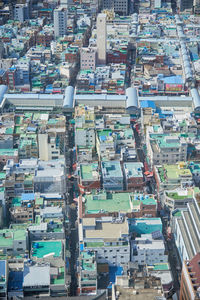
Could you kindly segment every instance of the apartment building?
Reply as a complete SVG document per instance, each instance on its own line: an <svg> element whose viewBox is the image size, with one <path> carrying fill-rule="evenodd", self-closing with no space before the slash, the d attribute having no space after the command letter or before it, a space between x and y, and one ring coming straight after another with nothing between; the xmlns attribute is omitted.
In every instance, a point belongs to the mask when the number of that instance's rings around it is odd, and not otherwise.
<svg viewBox="0 0 200 300"><path fill-rule="evenodd" d="M113 134L112 130L108 129L101 129L103 130L98 130L96 134L96 148L99 159L100 160L110 160L115 158L116 148L116 139L114 135Z"/></svg>
<svg viewBox="0 0 200 300"><path fill-rule="evenodd" d="M123 175L120 163L119 161L104 161L102 162L101 163L102 174L103 184L103 188L106 190L113 190L117 191L121 190L122 191L124 187L123 186Z"/></svg>
<svg viewBox="0 0 200 300"><path fill-rule="evenodd" d="M7 261L5 260L1 260L0 263L0 297L2 300L6 300L7 298L7 292L8 276L8 268Z"/></svg>
<svg viewBox="0 0 200 300"><path fill-rule="evenodd" d="M117 218L109 217L101 218L83 218L81 223L79 225L79 237L80 249L84 249L86 251L96 251L97 255L97 263L107 263L111 266L116 266L126 264L130 261L130 247L128 235L129 235L128 222L122 218Z"/></svg>
<svg viewBox="0 0 200 300"><path fill-rule="evenodd" d="M80 164L79 179L79 188L81 193L88 192L94 190L100 189L100 179L101 179L99 170L98 163L90 163L86 164Z"/></svg>
<svg viewBox="0 0 200 300"><path fill-rule="evenodd" d="M193 186L193 176L191 171L185 162L180 162L180 163L167 165L168 164L154 166L154 174L157 186L157 188L160 193L165 191L163 190L171 190L182 187L183 188L189 187Z"/></svg>
<svg viewBox="0 0 200 300"><path fill-rule="evenodd" d="M199 265L200 259L200 253L197 253L191 260L187 260L183 261L182 272L181 280L180 293L180 300L195 300L200 299L200 263Z"/></svg>
<svg viewBox="0 0 200 300"><path fill-rule="evenodd" d="M123 164L124 175L125 179L125 186L126 190L142 190L144 186L145 183L143 173L143 163L137 162L127 162Z"/></svg>
<svg viewBox="0 0 200 300"><path fill-rule="evenodd" d="M114 9L114 12L121 15L127 15L128 13L128 0L103 0L103 8L106 9Z"/></svg>
<svg viewBox="0 0 200 300"><path fill-rule="evenodd" d="M193 203L189 203L187 204L187 208L182 210L180 214L176 216L174 216L174 226L173 230L175 241L179 254L180 258L182 262L185 260L191 260L200 250L200 210L198 201L195 197Z"/></svg>
<svg viewBox="0 0 200 300"><path fill-rule="evenodd" d="M66 9L62 7L57 7L59 8L54 9L54 32L55 38L65 36L67 33L67 11Z"/></svg>
<svg viewBox="0 0 200 300"><path fill-rule="evenodd" d="M146 144L147 146L147 152L152 166L166 163L169 164L174 164L180 161L186 161L187 157L187 144L186 140L178 135L158 134L150 134L147 138Z"/></svg>
<svg viewBox="0 0 200 300"><path fill-rule="evenodd" d="M91 70L89 69L95 70L96 68L97 56L97 52L96 48L88 48L84 47L81 49L80 56L80 60L81 70Z"/></svg>
<svg viewBox="0 0 200 300"><path fill-rule="evenodd" d="M77 288L78 295L87 295L91 292L94 296L97 292L97 267L96 256L96 252L92 251L81 251L80 254L79 258L78 275L78 290Z"/></svg>
<svg viewBox="0 0 200 300"><path fill-rule="evenodd" d="M133 262L137 262L140 265L152 265L156 263L167 263L168 261L168 255L166 255L164 241L162 240L162 236L160 233L160 239L157 239L153 238L153 234L142 234L141 237L136 237L132 244L132 251L131 255L132 259Z"/></svg>

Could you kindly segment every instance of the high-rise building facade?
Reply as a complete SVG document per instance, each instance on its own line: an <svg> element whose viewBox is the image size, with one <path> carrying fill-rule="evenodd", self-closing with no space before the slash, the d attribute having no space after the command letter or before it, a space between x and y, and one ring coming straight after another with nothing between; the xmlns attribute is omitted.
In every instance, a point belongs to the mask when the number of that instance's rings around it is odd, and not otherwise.
<svg viewBox="0 0 200 300"><path fill-rule="evenodd" d="M67 34L67 11L66 9L62 7L59 7L54 10L54 32L55 38L63 36Z"/></svg>
<svg viewBox="0 0 200 300"><path fill-rule="evenodd" d="M103 13L99 14L98 13L97 22L97 48L98 60L98 64L103 65L107 64L106 63L106 60L107 38L106 18L106 14L101 14Z"/></svg>
<svg viewBox="0 0 200 300"><path fill-rule="evenodd" d="M103 0L103 8L106 9L113 9L115 13L123 15L127 15L128 13L128 0Z"/></svg>

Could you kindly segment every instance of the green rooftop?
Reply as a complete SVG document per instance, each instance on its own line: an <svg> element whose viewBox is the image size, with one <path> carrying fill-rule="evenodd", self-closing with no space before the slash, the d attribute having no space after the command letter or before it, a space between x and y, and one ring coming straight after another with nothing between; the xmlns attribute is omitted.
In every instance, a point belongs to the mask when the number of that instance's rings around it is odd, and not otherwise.
<svg viewBox="0 0 200 300"><path fill-rule="evenodd" d="M32 255L33 257L42 258L47 255L51 253L53 254L53 257L61 257L62 253L62 242L60 241L40 241L36 242L33 242L32 245Z"/></svg>
<svg viewBox="0 0 200 300"><path fill-rule="evenodd" d="M154 264L154 269L152 270L156 271L160 270L161 271L169 270L169 266L168 263L162 263L164 264L159 263L158 264Z"/></svg>
<svg viewBox="0 0 200 300"><path fill-rule="evenodd" d="M95 271L96 267L96 264L94 264L94 260L95 256L94 252L81 252L82 262L82 270L91 271Z"/></svg>
<svg viewBox="0 0 200 300"><path fill-rule="evenodd" d="M164 182L168 180L174 181L172 180L179 180L177 179L182 178L191 177L192 179L192 174L190 170L191 169L186 168L183 163L179 163L180 164L170 165L163 165L163 167L158 168L158 170L160 177L161 181ZM182 164L182 166L180 165Z"/></svg>
<svg viewBox="0 0 200 300"><path fill-rule="evenodd" d="M98 163L93 163L89 164L81 164L80 167L80 174L83 181L87 180L89 181L94 180L98 180L99 178L98 167Z"/></svg>
<svg viewBox="0 0 200 300"><path fill-rule="evenodd" d="M86 214L90 214L104 212L119 212L117 211L125 212L129 212L131 211L130 200L130 193L100 193L97 195L86 195L85 198L86 202L85 203L85 212Z"/></svg>
<svg viewBox="0 0 200 300"><path fill-rule="evenodd" d="M13 155L17 154L18 150L17 152L17 149L0 149L0 156L15 156Z"/></svg>
<svg viewBox="0 0 200 300"><path fill-rule="evenodd" d="M64 267L60 267L59 269L59 273L57 277L58 278L51 278L51 284L56 285L64 285L65 283L65 269Z"/></svg>

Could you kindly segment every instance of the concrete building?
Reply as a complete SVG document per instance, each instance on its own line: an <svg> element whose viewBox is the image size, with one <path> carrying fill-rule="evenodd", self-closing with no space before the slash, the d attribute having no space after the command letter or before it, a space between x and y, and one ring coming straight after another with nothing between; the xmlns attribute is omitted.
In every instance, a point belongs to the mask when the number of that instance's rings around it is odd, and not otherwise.
<svg viewBox="0 0 200 300"><path fill-rule="evenodd" d="M197 253L191 260L187 260L183 262L182 271L181 281L180 292L180 300L195 300L200 299L200 263L199 265L200 259L200 253Z"/></svg>
<svg viewBox="0 0 200 300"><path fill-rule="evenodd" d="M30 17L29 10L29 1L26 2L28 3L22 4L16 4L14 8L14 19L20 21L22 24L26 19L27 21Z"/></svg>
<svg viewBox="0 0 200 300"><path fill-rule="evenodd" d="M79 258L78 277L78 295L86 295L92 293L94 296L97 292L97 270L96 253L93 251L81 251Z"/></svg>
<svg viewBox="0 0 200 300"><path fill-rule="evenodd" d="M192 188L184 189L179 188L179 189L172 190L168 190L164 191L163 199L163 203L172 213L175 209L179 209L186 208L188 202L193 202L193 197L195 192Z"/></svg>
<svg viewBox="0 0 200 300"><path fill-rule="evenodd" d="M8 276L8 272L7 261L5 260L1 260L0 263L0 299L5 300L7 299L7 292Z"/></svg>
<svg viewBox="0 0 200 300"><path fill-rule="evenodd" d="M144 184L143 167L143 163L137 162L128 162L123 164L124 175L125 179L125 186L126 190L139 190L143 189Z"/></svg>
<svg viewBox="0 0 200 300"><path fill-rule="evenodd" d="M80 64L81 70L91 70L89 69L95 70L96 68L97 56L97 52L96 48L84 48L84 46L81 50L80 55Z"/></svg>
<svg viewBox="0 0 200 300"><path fill-rule="evenodd" d="M113 134L112 130L108 129L101 129L103 130L98 130L96 136L96 148L99 159L100 160L111 160L115 159L116 149L116 138Z"/></svg>
<svg viewBox="0 0 200 300"><path fill-rule="evenodd" d="M52 161L45 162L43 161L39 161L38 163L38 167L35 173L34 180L34 188L35 192L47 193L57 192L55 193L60 193L62 194L66 192L66 179L65 168L63 160L54 160Z"/></svg>
<svg viewBox="0 0 200 300"><path fill-rule="evenodd" d="M98 163L93 163L89 164L89 163L87 164L80 164L79 181L79 188L81 193L88 192L94 190L100 189L100 175L99 170Z"/></svg>
<svg viewBox="0 0 200 300"><path fill-rule="evenodd" d="M4 229L0 230L0 246L3 254L5 255L12 256L24 254L27 249L28 245L27 243L28 241L27 234L26 230L22 229Z"/></svg>
<svg viewBox="0 0 200 300"><path fill-rule="evenodd" d="M95 147L95 132L93 128L76 128L75 133L75 142L76 146L78 146L89 147L87 146Z"/></svg>
<svg viewBox="0 0 200 300"><path fill-rule="evenodd" d="M137 262L140 265L151 265L157 263L167 263L168 261L168 255L165 254L165 247L164 242L162 239L162 235L160 232L160 237L159 239L155 239L153 238L153 234L142 234L141 237L138 237L133 241L132 246L131 258L133 262Z"/></svg>
<svg viewBox="0 0 200 300"><path fill-rule="evenodd" d="M90 193L89 195L87 194L79 198L79 204L78 209L82 207L82 211L81 212L83 216L88 218L92 217L105 216L110 216L117 217L120 213L130 218L136 217L136 218L148 216L149 217L155 217L157 214L157 202L154 198L153 195L149 195L137 194L126 192L119 192L113 191L115 192L97 192L94 194Z"/></svg>
<svg viewBox="0 0 200 300"><path fill-rule="evenodd" d="M147 148L147 152L149 156L150 162L152 166L155 165L164 164L162 163L172 164L176 163L179 161L186 161L187 155L187 143L185 139L178 135L174 135L174 136L167 134L147 134L146 142Z"/></svg>
<svg viewBox="0 0 200 300"><path fill-rule="evenodd" d="M24 296L29 295L33 293L38 293L36 294L44 293L48 295L50 295L50 265L32 265L28 263L24 265L23 278L23 284Z"/></svg>
<svg viewBox="0 0 200 300"><path fill-rule="evenodd" d="M54 32L55 38L65 36L67 33L67 11L66 9L62 7L57 7L59 8L54 9Z"/></svg>
<svg viewBox="0 0 200 300"><path fill-rule="evenodd" d="M103 187L106 190L114 190L116 191L123 190L123 175L119 161L103 161L101 164L102 171Z"/></svg>
<svg viewBox="0 0 200 300"><path fill-rule="evenodd" d="M106 63L106 59L107 41L107 36L106 19L106 14L98 14L97 19L97 54L98 64L101 65L105 65Z"/></svg>
<svg viewBox="0 0 200 300"><path fill-rule="evenodd" d="M103 0L103 8L106 9L113 9L116 14L124 15L128 15L128 0Z"/></svg>
<svg viewBox="0 0 200 300"><path fill-rule="evenodd" d="M180 258L182 262L185 260L191 260L199 251L200 253L200 210L198 202L194 197L194 199L193 203L189 203L187 204L187 208L182 210L181 213L176 216L172 217L174 218L174 227L173 229L175 241L179 254Z"/></svg>
<svg viewBox="0 0 200 300"><path fill-rule="evenodd" d="M158 191L163 194L164 190L173 190L179 188L184 188L193 186L193 176L191 171L184 162L180 162L180 163L173 165L172 164L168 165L165 164L160 166L154 166L154 174L157 186Z"/></svg>
<svg viewBox="0 0 200 300"><path fill-rule="evenodd" d="M91 218L83 218L81 223L79 225L79 237L80 249L83 249L87 251L96 251L97 255L97 263L107 263L111 266L117 266L125 264L125 265L129 262L130 258L130 246L128 237L129 233L128 222L122 218L115 218L109 217L103 218L99 219Z"/></svg>

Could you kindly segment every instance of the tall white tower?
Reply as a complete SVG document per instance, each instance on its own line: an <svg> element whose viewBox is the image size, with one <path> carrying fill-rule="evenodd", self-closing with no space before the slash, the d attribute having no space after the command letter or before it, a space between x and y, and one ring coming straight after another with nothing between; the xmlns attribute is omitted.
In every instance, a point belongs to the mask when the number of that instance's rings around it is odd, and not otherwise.
<svg viewBox="0 0 200 300"><path fill-rule="evenodd" d="M103 65L107 64L106 63L106 56L107 40L107 36L106 19L106 14L101 14L103 13L99 14L98 13L97 20L97 50L98 64Z"/></svg>
<svg viewBox="0 0 200 300"><path fill-rule="evenodd" d="M54 33L55 37L59 37L63 36L67 34L67 10L65 8L61 7L54 9Z"/></svg>

